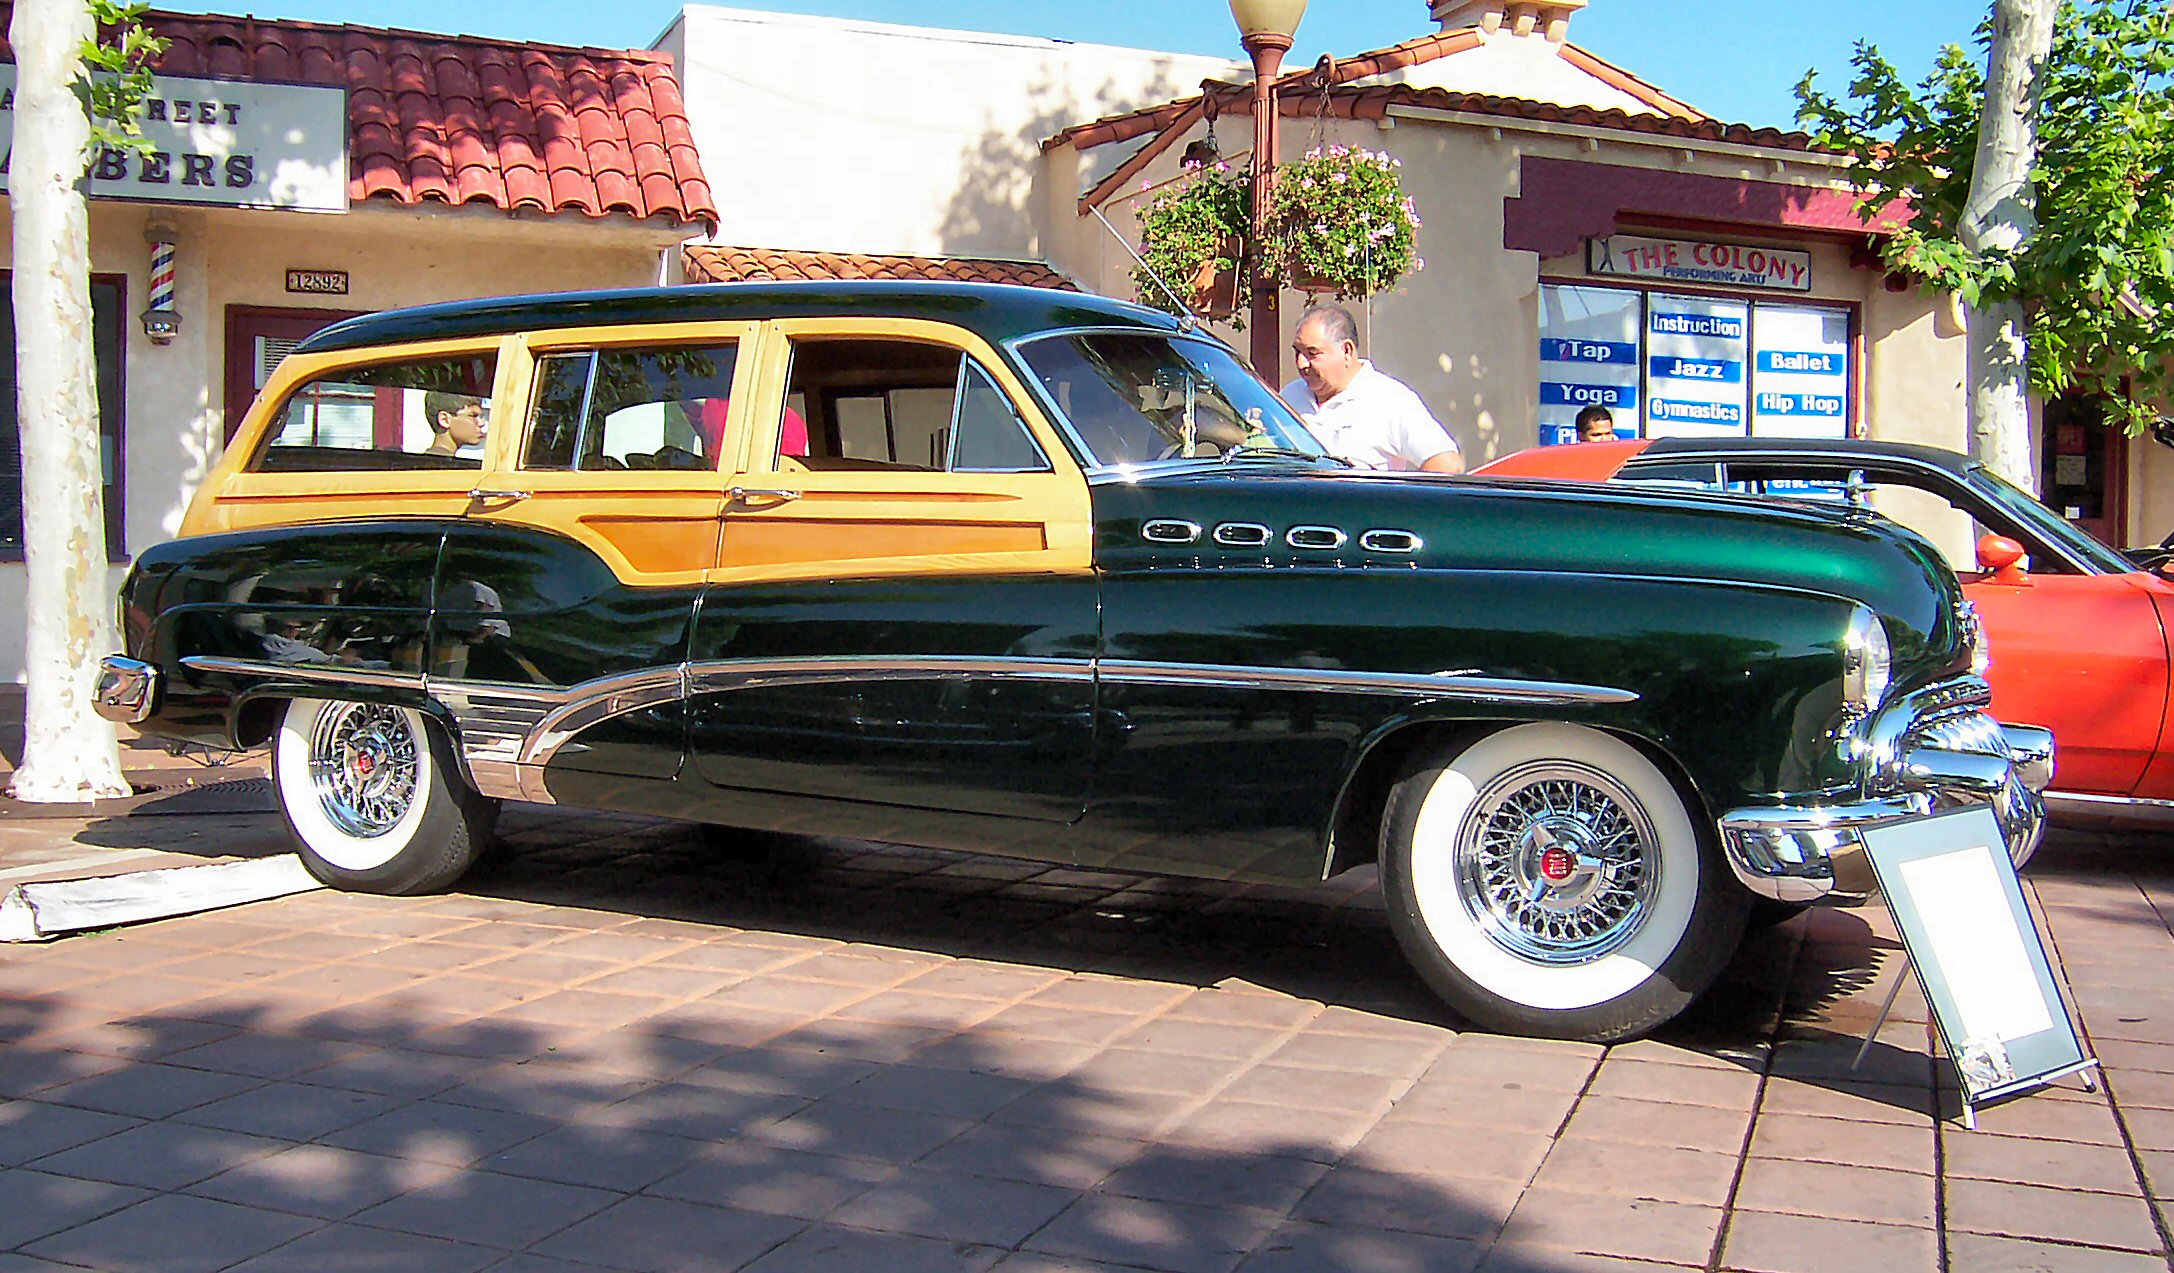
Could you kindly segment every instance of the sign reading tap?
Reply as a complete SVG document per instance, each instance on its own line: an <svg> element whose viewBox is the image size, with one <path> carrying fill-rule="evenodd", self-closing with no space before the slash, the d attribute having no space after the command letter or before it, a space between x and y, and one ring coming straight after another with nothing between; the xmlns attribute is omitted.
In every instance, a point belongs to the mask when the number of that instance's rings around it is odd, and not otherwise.
<svg viewBox="0 0 2174 1273"><path fill-rule="evenodd" d="M344 212L348 205L347 113L346 90L338 87L215 80L156 75L141 120L142 132L153 148L144 154L104 148L89 163L86 186L89 197L164 203ZM0 63L0 156L12 156L16 66ZM0 188L4 188L8 160L0 157Z"/></svg>
<svg viewBox="0 0 2174 1273"><path fill-rule="evenodd" d="M1666 280L1745 288L1802 292L1811 290L1811 260L1808 252L1739 245L1618 235L1588 240L1588 270L1592 275Z"/></svg>

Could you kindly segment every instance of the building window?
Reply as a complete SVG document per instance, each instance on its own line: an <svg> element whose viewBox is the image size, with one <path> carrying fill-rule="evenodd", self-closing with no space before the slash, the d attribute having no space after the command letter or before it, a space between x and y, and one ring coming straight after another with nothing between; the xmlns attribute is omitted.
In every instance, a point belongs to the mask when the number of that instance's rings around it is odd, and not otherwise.
<svg viewBox="0 0 2174 1273"><path fill-rule="evenodd" d="M1620 436L1768 436L1843 437L1852 431L1850 312L1845 308L1606 287L1543 284L1539 321L1539 425L1542 444L1575 441L1575 416L1588 405L1610 409Z"/></svg>
<svg viewBox="0 0 2174 1273"><path fill-rule="evenodd" d="M109 561L126 561L121 470L123 426L122 366L124 302L122 275L97 275L90 280L106 539ZM0 363L0 434L0 501L0 560L21 560L24 552L23 525L24 504L17 408L15 326L12 305L0 313L0 331L4 331L4 363ZM0 286L12 287L12 272L0 270Z"/></svg>

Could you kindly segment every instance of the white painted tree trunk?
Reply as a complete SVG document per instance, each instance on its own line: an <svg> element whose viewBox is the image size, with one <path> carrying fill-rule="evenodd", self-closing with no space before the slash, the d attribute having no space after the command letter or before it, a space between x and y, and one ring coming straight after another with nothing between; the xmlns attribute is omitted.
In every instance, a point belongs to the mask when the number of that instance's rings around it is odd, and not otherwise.
<svg viewBox="0 0 2174 1273"><path fill-rule="evenodd" d="M1975 250L2015 250L2035 233L2034 193L2028 176L2037 156L2037 110L2042 71L2049 54L2058 0L1995 0L1986 92L1969 194L1959 229L1961 242ZM1966 323L1970 453L2025 490L2036 490L2028 411L2027 316L2020 304L2009 302L1973 307Z"/></svg>
<svg viewBox="0 0 2174 1273"><path fill-rule="evenodd" d="M9 35L17 64L13 149L8 171L14 265L13 280L27 590L25 754L8 788L15 799L63 803L126 794L114 727L90 708L99 658L118 649L107 563L89 273L87 207L80 187L91 124L71 86L80 64L79 48L95 29L83 0L16 0Z"/></svg>

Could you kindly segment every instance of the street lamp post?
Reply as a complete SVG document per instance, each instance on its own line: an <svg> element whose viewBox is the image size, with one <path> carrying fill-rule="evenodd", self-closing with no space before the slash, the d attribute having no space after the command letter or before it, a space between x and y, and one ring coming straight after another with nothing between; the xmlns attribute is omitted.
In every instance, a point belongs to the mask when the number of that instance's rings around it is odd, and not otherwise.
<svg viewBox="0 0 2174 1273"><path fill-rule="evenodd" d="M1307 0L1228 0L1254 71L1254 140L1251 182L1250 268L1254 270L1249 321L1252 330L1251 355L1256 370L1273 384L1280 384L1280 282L1268 257L1266 236L1268 203L1278 159L1278 106L1275 82L1283 57L1294 44L1295 31L1307 8Z"/></svg>

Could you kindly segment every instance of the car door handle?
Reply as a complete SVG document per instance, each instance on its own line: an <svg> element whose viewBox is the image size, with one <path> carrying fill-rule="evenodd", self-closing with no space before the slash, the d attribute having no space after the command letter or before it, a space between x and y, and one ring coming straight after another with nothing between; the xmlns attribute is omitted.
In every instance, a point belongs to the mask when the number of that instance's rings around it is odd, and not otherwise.
<svg viewBox="0 0 2174 1273"><path fill-rule="evenodd" d="M529 498L533 492L518 490L500 490L474 489L469 492L469 497L472 502L501 501L515 502Z"/></svg>
<svg viewBox="0 0 2174 1273"><path fill-rule="evenodd" d="M771 499L780 502L789 502L801 498L802 492L796 490L740 487L735 485L728 491L728 503L739 503L754 499Z"/></svg>

